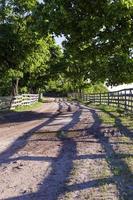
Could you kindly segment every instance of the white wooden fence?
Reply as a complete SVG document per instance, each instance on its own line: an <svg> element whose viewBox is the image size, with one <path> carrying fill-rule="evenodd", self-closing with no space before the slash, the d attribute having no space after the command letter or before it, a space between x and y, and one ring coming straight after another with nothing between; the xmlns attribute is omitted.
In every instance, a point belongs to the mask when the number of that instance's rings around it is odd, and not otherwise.
<svg viewBox="0 0 133 200"><path fill-rule="evenodd" d="M22 94L22 95L11 97L10 96L4 97L0 97L0 110L5 110L14 109L18 106L30 105L36 102L38 102L39 96L38 94Z"/></svg>

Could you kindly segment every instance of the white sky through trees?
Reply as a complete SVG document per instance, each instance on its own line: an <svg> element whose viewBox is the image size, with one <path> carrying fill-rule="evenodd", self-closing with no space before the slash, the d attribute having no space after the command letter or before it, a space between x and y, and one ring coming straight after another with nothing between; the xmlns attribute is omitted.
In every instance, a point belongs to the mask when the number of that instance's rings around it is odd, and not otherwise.
<svg viewBox="0 0 133 200"><path fill-rule="evenodd" d="M65 39L65 37L63 36L58 36L60 37L55 37L55 39L56 43L62 47L62 43Z"/></svg>

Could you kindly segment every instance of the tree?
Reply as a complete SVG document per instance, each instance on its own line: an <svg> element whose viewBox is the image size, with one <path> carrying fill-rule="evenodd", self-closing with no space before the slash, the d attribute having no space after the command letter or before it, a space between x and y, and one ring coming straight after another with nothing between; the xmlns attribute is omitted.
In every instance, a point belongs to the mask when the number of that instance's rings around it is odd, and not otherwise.
<svg viewBox="0 0 133 200"><path fill-rule="evenodd" d="M38 47L37 45L37 49L35 45L34 51L30 52L32 53L28 55L24 63L24 69L25 67L24 73L24 77L22 81L22 85L25 86L27 86L29 88L29 92L33 93L37 93L41 90L45 90L46 87L51 78L56 78L57 76L58 67L57 67L60 60L61 54L62 56L61 49L56 44L53 38L49 35L49 36L42 38L37 41Z"/></svg>
<svg viewBox="0 0 133 200"><path fill-rule="evenodd" d="M132 82L133 73L132 70L132 59L131 55L133 43L133 34L132 30L133 26L133 2L130 0L99 0L93 1L83 0L85 1L77 0L78 1L72 0L61 1L55 0L46 0L44 6L43 14L49 21L49 30L57 35L61 35L62 34L66 37L67 41L65 44L64 48L68 50L69 55L70 49L75 64L75 60L76 62L78 57L79 63L82 59L82 71L84 71L84 67L88 69L88 78L94 81L101 79L101 81L105 81L109 84L113 85L123 83ZM75 57L75 52L79 55ZM112 61L116 65L112 66ZM74 63L73 68L76 68ZM121 67L120 65L120 64L124 63ZM122 78L126 76L129 78ZM117 58L120 53L119 59ZM119 64L119 70L117 69ZM116 78L119 76L119 79Z"/></svg>
<svg viewBox="0 0 133 200"><path fill-rule="evenodd" d="M36 33L34 33L31 29L30 25L32 20L32 12L35 8L37 4L35 0L26 1L26 0L21 1L11 0L2 0L0 6L0 11L1 15L0 22L0 64L1 62L0 71L0 76L3 76L9 74L9 77L12 77L12 95L16 95L18 92L18 84L19 80L23 75L22 76L23 70L23 65L24 61L29 53L31 52L36 43Z"/></svg>

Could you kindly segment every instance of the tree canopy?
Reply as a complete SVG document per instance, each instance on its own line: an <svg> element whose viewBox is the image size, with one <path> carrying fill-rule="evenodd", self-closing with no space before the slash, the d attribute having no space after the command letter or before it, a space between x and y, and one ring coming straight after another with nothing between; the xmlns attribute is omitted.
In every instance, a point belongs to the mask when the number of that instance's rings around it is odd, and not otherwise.
<svg viewBox="0 0 133 200"><path fill-rule="evenodd" d="M66 91L80 91L86 89L90 84L105 83L108 85L115 85L133 82L133 8L133 0L98 0L92 1L84 0L47 0L43 1L33 0L1 0L0 3L0 85L0 92L2 95L9 94L18 94L18 92L38 92L55 88ZM63 49L56 44L54 36L63 36L67 39L62 43Z"/></svg>
<svg viewBox="0 0 133 200"><path fill-rule="evenodd" d="M18 1L14 0L2 0L0 6L0 11L1 15L0 22L0 59L1 67L0 65L1 87L1 92L3 95L6 89L2 86L6 81L6 86L8 89L7 93L11 93L14 95L18 94L18 85L21 85L20 91L26 90L30 92L38 92L38 91L46 81L43 80L46 78L46 73L52 64L56 64L56 61L59 61L60 57L60 52L61 52L60 48L56 45L52 35L50 35L48 30L46 30L41 35L37 28L38 28L38 24L36 22L36 17L34 13L36 13L39 7L39 3L35 0L25 1L27 0Z"/></svg>
<svg viewBox="0 0 133 200"><path fill-rule="evenodd" d="M133 80L132 48L133 44L133 1L129 0L99 0L93 1L83 0L67 0L63 1L55 0L47 0L44 5L49 21L49 29L58 35L62 34L66 37L67 41L64 43L64 47L70 57L70 53L74 61L82 63L82 69L86 74L86 69L88 69L88 77L85 75L86 77L94 81L98 80L105 81L110 85L132 82ZM73 71L75 69L74 64L73 66Z"/></svg>

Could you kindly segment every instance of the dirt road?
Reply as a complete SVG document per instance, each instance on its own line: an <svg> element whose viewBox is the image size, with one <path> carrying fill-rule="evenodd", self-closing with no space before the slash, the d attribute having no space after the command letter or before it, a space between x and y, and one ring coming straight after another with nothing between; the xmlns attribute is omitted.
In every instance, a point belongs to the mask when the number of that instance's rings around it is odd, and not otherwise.
<svg viewBox="0 0 133 200"><path fill-rule="evenodd" d="M47 121L47 120L53 116L53 114L57 114L59 109L58 106L60 106L56 103L47 103L40 108L32 111L28 111L16 113L10 113L5 115L0 118L0 151L2 151L4 147L5 148L12 142L20 136L24 135L26 133L24 132L33 131L34 133L34 128L38 126L40 124Z"/></svg>
<svg viewBox="0 0 133 200"><path fill-rule="evenodd" d="M30 112L24 112L7 116L1 120L0 129L0 199L4 200L81 200L88 199L92 200L107 199L105 200L126 199L128 194L128 199L132 199L132 187L127 189L126 182L121 181L125 177L116 175L114 168L120 166L113 156L119 153L118 142L118 138L106 137L104 135L104 130L106 127L102 125L98 117L98 113L99 111L85 107L76 103L70 104L67 102L45 104L41 109ZM124 160L118 160L121 164L125 165Z"/></svg>

